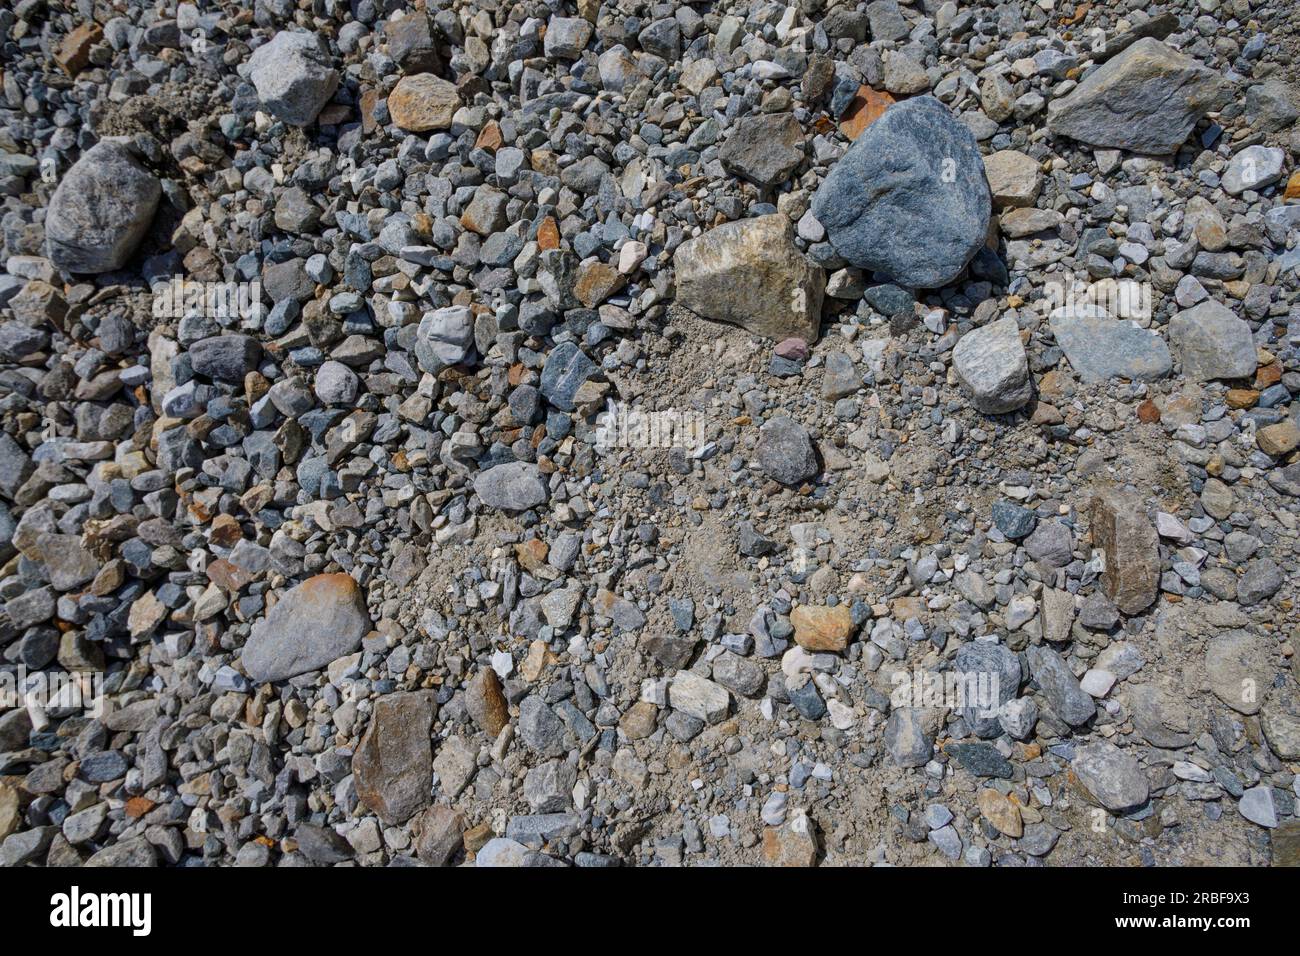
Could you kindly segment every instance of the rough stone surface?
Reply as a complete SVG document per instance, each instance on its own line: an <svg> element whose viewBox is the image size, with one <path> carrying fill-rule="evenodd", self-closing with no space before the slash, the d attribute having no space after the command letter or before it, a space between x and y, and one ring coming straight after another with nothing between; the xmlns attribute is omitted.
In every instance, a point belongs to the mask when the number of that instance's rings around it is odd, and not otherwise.
<svg viewBox="0 0 1300 956"><path fill-rule="evenodd" d="M1003 414L1022 408L1032 397L1033 385L1016 321L1008 316L967 333L959 340L953 354L954 370L970 393L972 404L984 414Z"/></svg>
<svg viewBox="0 0 1300 956"><path fill-rule="evenodd" d="M1047 126L1055 135L1067 136L1095 147L1111 147L1149 154L1167 154L1178 150L1203 114L1225 105L1230 88L1219 75L1153 37L1141 39L1085 77L1070 94L1050 106Z"/></svg>
<svg viewBox="0 0 1300 956"><path fill-rule="evenodd" d="M1105 567L1101 579L1105 594L1123 614L1137 614L1147 609L1157 598L1160 568L1159 543L1155 527L1146 516L1141 499L1137 496L1119 491L1111 491L1094 497L1089 513L1094 547L1105 553Z"/></svg>
<svg viewBox="0 0 1300 956"><path fill-rule="evenodd" d="M430 802L433 761L430 733L437 708L432 693L425 691L391 694L377 701L368 727L351 762L358 798L388 825L403 824Z"/></svg>
<svg viewBox="0 0 1300 956"><path fill-rule="evenodd" d="M1050 320L1051 332L1082 382L1091 383L1120 379L1135 381L1154 381L1168 376L1172 368L1171 352L1162 337L1125 319L1114 319L1098 310L1054 310Z"/></svg>
<svg viewBox="0 0 1300 956"><path fill-rule="evenodd" d="M1256 367L1255 347L1249 325L1225 306L1211 299L1191 308L1176 313L1169 322L1170 345L1181 366L1182 374L1194 381L1242 378L1253 374Z"/></svg>
<svg viewBox="0 0 1300 956"><path fill-rule="evenodd" d="M280 31L268 42L255 50L249 60L249 74L263 106L279 119L291 125L301 127L311 124L338 88L339 78L325 44L313 33L294 31Z"/></svg>

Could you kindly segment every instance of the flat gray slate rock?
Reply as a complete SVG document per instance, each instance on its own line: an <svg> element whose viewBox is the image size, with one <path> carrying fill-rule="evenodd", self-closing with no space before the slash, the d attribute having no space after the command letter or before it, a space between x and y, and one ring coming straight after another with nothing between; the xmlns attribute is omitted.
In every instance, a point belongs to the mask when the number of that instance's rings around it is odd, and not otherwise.
<svg viewBox="0 0 1300 956"><path fill-rule="evenodd" d="M253 629L242 653L244 671L255 681L276 681L317 670L356 649L372 626L360 588L350 576L342 573L316 575L290 590Z"/></svg>
<svg viewBox="0 0 1300 956"><path fill-rule="evenodd" d="M1047 127L1053 132L1093 146L1121 148L1141 153L1164 155L1177 151L1204 113L1225 106L1232 87L1212 70L1150 36L1132 43L1125 51L1087 75L1070 94L1050 105Z"/></svg>
<svg viewBox="0 0 1300 956"><path fill-rule="evenodd" d="M1163 338L1124 319L1116 319L1099 310L1092 311L1058 309L1052 313L1049 323L1053 335L1081 381L1088 384L1120 378L1136 381L1152 381L1166 377L1172 369L1172 358Z"/></svg>

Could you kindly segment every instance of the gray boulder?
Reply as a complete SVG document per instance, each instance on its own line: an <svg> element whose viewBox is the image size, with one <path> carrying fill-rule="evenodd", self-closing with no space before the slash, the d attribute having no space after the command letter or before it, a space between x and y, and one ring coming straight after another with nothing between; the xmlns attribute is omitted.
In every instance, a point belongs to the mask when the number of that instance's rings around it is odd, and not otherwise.
<svg viewBox="0 0 1300 956"><path fill-rule="evenodd" d="M315 575L287 592L263 619L254 625L242 652L244 671L255 681L276 681L317 670L356 649L372 626L360 588L350 576L341 573Z"/></svg>
<svg viewBox="0 0 1300 956"><path fill-rule="evenodd" d="M872 270L901 285L914 288L938 288L955 280L985 242L991 211L991 197L983 162L973 135L936 98L922 96L890 106L882 117L867 127L831 171L814 196L811 208L838 253L854 266Z"/></svg>
<svg viewBox="0 0 1300 956"><path fill-rule="evenodd" d="M1032 380L1029 373L1026 355L1015 318L1006 317L969 332L959 340L952 354L956 374L971 394L973 407L985 414L1003 414L1022 408L1032 397Z"/></svg>
<svg viewBox="0 0 1300 956"><path fill-rule="evenodd" d="M1176 152L1203 114L1223 107L1231 94L1231 87L1220 75L1150 36L1132 43L1125 51L1087 75L1069 95L1050 104L1047 124L1050 131L1096 147L1119 148L1141 153L1161 155Z"/></svg>
<svg viewBox="0 0 1300 956"><path fill-rule="evenodd" d="M1236 379L1253 375L1257 365L1257 351L1249 324L1235 315L1229 308L1213 300L1207 300L1189 309L1178 312L1171 319L1169 325L1170 343L1182 366L1183 376L1201 382L1217 379Z"/></svg>
<svg viewBox="0 0 1300 956"><path fill-rule="evenodd" d="M161 195L161 187L157 178L140 164L124 144L104 139L82 155L63 178L52 196L46 214L45 229L48 254L55 266L67 272L93 274L118 269L126 263L148 230Z"/></svg>
<svg viewBox="0 0 1300 956"><path fill-rule="evenodd" d="M249 60L249 75L263 105L271 113L284 122L299 127L311 124L339 86L339 74L334 68L326 44L317 34L297 31L282 31L268 42L255 50Z"/></svg>
<svg viewBox="0 0 1300 956"><path fill-rule="evenodd" d="M1048 320L1053 335L1081 381L1089 384L1120 378L1135 381L1153 381L1167 376L1173 366L1169 350L1162 337L1127 320L1115 319L1099 308L1056 309Z"/></svg>

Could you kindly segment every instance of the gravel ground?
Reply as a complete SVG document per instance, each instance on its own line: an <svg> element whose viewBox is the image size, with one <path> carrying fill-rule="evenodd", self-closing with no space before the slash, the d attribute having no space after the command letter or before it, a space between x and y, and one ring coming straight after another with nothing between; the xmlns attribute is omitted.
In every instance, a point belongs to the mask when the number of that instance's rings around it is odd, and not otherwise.
<svg viewBox="0 0 1300 956"><path fill-rule="evenodd" d="M1295 607L1300 536L1300 86L1296 11L1281 3L670 2L173 2L24 0L0 13L0 866L1300 865L1300 618Z"/></svg>

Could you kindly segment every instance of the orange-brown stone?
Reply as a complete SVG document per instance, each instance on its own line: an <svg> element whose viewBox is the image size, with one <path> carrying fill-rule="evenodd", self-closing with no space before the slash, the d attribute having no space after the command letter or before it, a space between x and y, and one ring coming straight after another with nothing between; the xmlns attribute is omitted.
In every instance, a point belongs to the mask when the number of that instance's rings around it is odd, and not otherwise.
<svg viewBox="0 0 1300 956"><path fill-rule="evenodd" d="M485 125L476 140L475 147L494 153L504 144L499 124L493 119Z"/></svg>
<svg viewBox="0 0 1300 956"><path fill-rule="evenodd" d="M1287 201L1300 200L1300 170L1293 172L1288 181L1284 194L1284 199Z"/></svg>
<svg viewBox="0 0 1300 956"><path fill-rule="evenodd" d="M80 25L65 37L54 57L58 65L70 76L75 76L89 65L91 48L103 38L102 29L94 21Z"/></svg>
<svg viewBox="0 0 1300 956"><path fill-rule="evenodd" d="M849 608L843 605L830 606L802 605L792 611L790 618L795 630L794 636L797 643L807 650L841 652L847 647L852 630L852 616Z"/></svg>
<svg viewBox="0 0 1300 956"><path fill-rule="evenodd" d="M1230 389L1226 396L1226 403L1230 409L1245 409L1253 407L1257 403L1259 396L1259 392L1253 389Z"/></svg>
<svg viewBox="0 0 1300 956"><path fill-rule="evenodd" d="M875 90L868 86L862 84L840 122L841 132L851 140L856 140L866 128L878 119L896 100L888 92Z"/></svg>
<svg viewBox="0 0 1300 956"><path fill-rule="evenodd" d="M553 217L547 216L538 227L537 240L539 249L543 251L560 248L560 234L556 223Z"/></svg>

